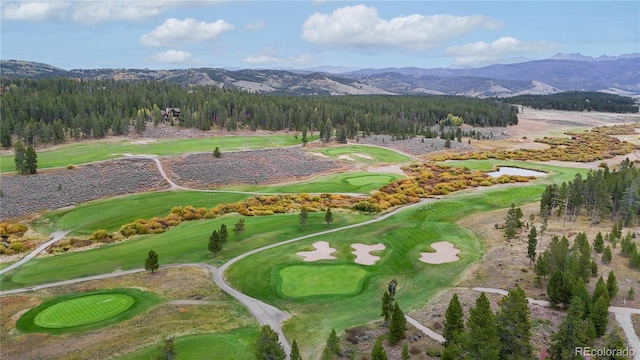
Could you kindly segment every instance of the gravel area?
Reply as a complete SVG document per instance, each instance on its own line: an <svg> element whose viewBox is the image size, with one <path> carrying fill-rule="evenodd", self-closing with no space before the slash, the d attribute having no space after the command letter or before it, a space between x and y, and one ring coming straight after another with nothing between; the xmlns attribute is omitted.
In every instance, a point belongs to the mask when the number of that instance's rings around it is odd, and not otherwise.
<svg viewBox="0 0 640 360"><path fill-rule="evenodd" d="M83 165L75 169L62 169L43 171L33 175L3 175L1 180L2 197L0 197L0 219L13 218L44 210L52 210L104 197L141 192L155 189L168 188L168 185L160 175L153 161L148 159L123 159Z"/></svg>
<svg viewBox="0 0 640 360"><path fill-rule="evenodd" d="M345 165L336 161L321 158L306 154L301 148L282 148L280 149L269 149L252 151L228 152L223 153L221 158L215 158L210 154L196 154L162 159L163 166L169 177L173 179L178 185L195 188L208 188L220 186L240 184L264 184L302 179L325 172L339 169Z"/></svg>

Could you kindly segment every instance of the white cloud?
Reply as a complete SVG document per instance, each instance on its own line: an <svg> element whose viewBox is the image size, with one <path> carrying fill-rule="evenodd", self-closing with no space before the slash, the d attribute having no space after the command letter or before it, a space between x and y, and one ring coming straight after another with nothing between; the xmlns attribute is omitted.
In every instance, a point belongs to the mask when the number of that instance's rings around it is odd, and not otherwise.
<svg viewBox="0 0 640 360"><path fill-rule="evenodd" d="M169 51L162 52L148 58L150 61L163 63L180 64L185 64L191 62L191 54L187 52L178 50L167 50Z"/></svg>
<svg viewBox="0 0 640 360"><path fill-rule="evenodd" d="M381 46L413 51L430 49L436 47L446 41L452 36L466 34L478 29L485 28L492 29L500 27L502 23L494 19L481 15L464 16L446 15L428 15L414 14L406 16L401 16L387 20L380 18L375 8L362 5L355 5L336 9L330 14L315 13L308 18L303 25L302 38L311 43L332 47L374 47Z"/></svg>
<svg viewBox="0 0 640 360"><path fill-rule="evenodd" d="M256 22L249 23L245 25L245 28L249 30L259 30L265 27L265 21L254 21Z"/></svg>
<svg viewBox="0 0 640 360"><path fill-rule="evenodd" d="M544 53L555 49L560 46L555 43L543 41L532 41L528 42L519 40L511 37L502 37L490 43L480 42L470 43L459 46L448 47L444 53L452 57L457 63L482 63L495 62L501 60L506 56L521 55L528 53Z"/></svg>
<svg viewBox="0 0 640 360"><path fill-rule="evenodd" d="M250 56L242 60L242 61L246 63L257 64L288 64L295 65L306 64L310 63L312 59L311 55L307 54L302 54L297 56L285 57L278 57L273 54L269 52L265 52Z"/></svg>
<svg viewBox="0 0 640 360"><path fill-rule="evenodd" d="M143 35L140 41L143 45L152 47L171 46L182 43L198 43L217 39L221 34L234 28L233 25L222 20L210 23L203 22L192 18L181 20L173 18L169 18L163 24L159 26L150 33Z"/></svg>
<svg viewBox="0 0 640 360"><path fill-rule="evenodd" d="M108 21L137 21L153 17L178 4L166 1L84 1L78 1L75 5L72 12L71 19L77 22L90 24Z"/></svg>
<svg viewBox="0 0 640 360"><path fill-rule="evenodd" d="M39 1L22 0L18 1L2 1L2 19L13 20L23 20L40 21L52 18L70 19L75 22L91 24L109 21L137 21L152 18L170 9L202 7L209 6L220 2L223 0L174 0L170 1L132 0L128 1L118 0L80 0L68 1L62 0Z"/></svg>
<svg viewBox="0 0 640 360"><path fill-rule="evenodd" d="M2 19L9 20L19 20L40 21L51 18L63 18L66 10L71 4L71 2L63 1L59 1L57 2L11 2L2 7Z"/></svg>

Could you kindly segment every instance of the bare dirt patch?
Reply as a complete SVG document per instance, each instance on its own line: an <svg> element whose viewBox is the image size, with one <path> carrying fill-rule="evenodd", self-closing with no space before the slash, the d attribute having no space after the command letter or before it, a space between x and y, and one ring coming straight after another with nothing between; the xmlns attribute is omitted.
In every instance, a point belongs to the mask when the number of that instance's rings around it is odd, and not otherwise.
<svg viewBox="0 0 640 360"><path fill-rule="evenodd" d="M370 254L370 252L375 251L381 251L385 249L384 244L378 243L379 244L370 245L358 243L355 243L350 246L356 250L352 253L356 255L355 263L363 265L374 265L380 258L380 256Z"/></svg>
<svg viewBox="0 0 640 360"><path fill-rule="evenodd" d="M352 153L352 155L353 155L360 158L371 160L373 160L374 159L370 156L365 154L357 153Z"/></svg>
<svg viewBox="0 0 640 360"><path fill-rule="evenodd" d="M365 170L368 172L379 173L392 173L401 175L405 176L407 175L402 169L401 165L385 165L381 166L375 166L369 167Z"/></svg>
<svg viewBox="0 0 640 360"><path fill-rule="evenodd" d="M352 158L352 157L348 155L343 154L338 156L338 159L351 161L355 161L356 160Z"/></svg>
<svg viewBox="0 0 640 360"><path fill-rule="evenodd" d="M329 243L325 241L320 241L312 244L315 249L314 251L307 251L297 252L296 255L303 257L303 261L308 262L312 262L322 260L333 260L337 258L332 255L337 249L330 247Z"/></svg>
<svg viewBox="0 0 640 360"><path fill-rule="evenodd" d="M138 140L130 141L130 144L134 145L137 144L142 145L146 145L150 143L153 143L157 141L156 139L140 139Z"/></svg>
<svg viewBox="0 0 640 360"><path fill-rule="evenodd" d="M434 264L439 264L458 261L459 259L458 253L460 253L460 249L455 248L451 242L445 241L431 243L431 247L436 250L433 252L421 252L420 254L421 256L419 260L425 263Z"/></svg>

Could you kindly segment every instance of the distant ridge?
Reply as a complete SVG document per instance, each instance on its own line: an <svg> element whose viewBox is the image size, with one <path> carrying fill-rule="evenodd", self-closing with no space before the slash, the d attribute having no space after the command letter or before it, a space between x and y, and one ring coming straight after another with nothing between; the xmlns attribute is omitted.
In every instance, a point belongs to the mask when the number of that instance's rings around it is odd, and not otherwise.
<svg viewBox="0 0 640 360"><path fill-rule="evenodd" d="M557 54L549 59L506 64L498 64L476 68L434 68L430 69L415 67L349 70L343 67L326 67L297 70L246 69L240 70L230 70L215 68L176 69L170 70L128 69L81 69L65 70L46 64L17 60L0 60L0 76L15 78L37 78L66 77L94 79L113 79L127 81L164 81L186 84L215 86L252 92L297 95L364 95L368 94L391 95L439 94L478 97L505 97L529 94L548 94L567 91L599 91L628 96L640 96L640 53L615 56L602 56L595 58L578 54Z"/></svg>

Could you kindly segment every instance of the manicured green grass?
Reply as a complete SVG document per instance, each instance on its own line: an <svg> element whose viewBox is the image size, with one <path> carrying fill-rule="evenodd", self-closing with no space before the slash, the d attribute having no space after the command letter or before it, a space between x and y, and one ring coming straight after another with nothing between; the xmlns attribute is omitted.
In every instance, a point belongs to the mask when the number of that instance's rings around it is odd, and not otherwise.
<svg viewBox="0 0 640 360"><path fill-rule="evenodd" d="M176 360L213 359L240 360L251 359L255 357L255 346L260 331L256 328L244 328L219 334L203 334L183 336L175 339L175 345L177 356ZM116 358L118 360L155 360L161 354L160 350L161 344L157 346L150 347Z"/></svg>
<svg viewBox="0 0 640 360"><path fill-rule="evenodd" d="M305 230L301 230L297 213L255 217L245 217L245 232L238 241L231 230L240 217L238 214L224 216L219 218L184 222L178 226L162 234L140 236L136 238L115 244L81 252L69 253L50 257L34 259L20 267L0 277L0 285L3 290L14 288L112 272L143 267L148 251L152 249L158 253L160 265L178 263L205 262L215 263L218 259L224 261L254 248L332 228L360 222L371 218L370 216L350 213L334 212L334 221L330 226L323 223L324 212L310 213ZM226 224L230 233L229 241L224 245L223 250L215 256L207 250L208 240L213 230L218 230L221 224Z"/></svg>
<svg viewBox="0 0 640 360"><path fill-rule="evenodd" d="M194 152L212 152L215 147L219 147L222 152L245 149L257 149L288 146L300 144L300 140L296 140L293 135L266 135L262 136L230 136L206 138L172 139L162 139L146 144L133 144L130 139L117 138L109 140L94 140L77 142L71 141L67 144L56 147L50 150L41 148L37 149L38 157L38 169L65 166L69 164L79 164L122 157L126 154L150 154L163 156ZM15 165L13 161L13 155L0 155L0 172L15 171Z"/></svg>
<svg viewBox="0 0 640 360"><path fill-rule="evenodd" d="M39 305L33 308L20 317L16 323L16 329L25 332L47 332L53 334L60 334L93 330L114 324L133 317L161 303L161 299L155 294L134 289L108 289L84 293L75 293L67 294L48 299Z"/></svg>
<svg viewBox="0 0 640 360"><path fill-rule="evenodd" d="M456 284L470 265L482 257L483 249L478 237L473 231L456 225L457 220L474 213L487 212L507 207L514 202L517 206L538 201L546 183L537 179L533 184L456 193L429 204L437 211L420 211L418 206L411 207L400 213L381 222L358 228L321 236L337 250L334 254L337 264L352 264L355 257L351 252L350 244L357 242L368 244L383 243L386 249L375 254L382 258L374 265L366 267L367 275L362 291L351 295L333 295L293 298L285 296L279 289L280 283L279 269L289 266L299 266L302 262L294 253L306 250L318 239L310 239L268 250L241 260L227 270L226 277L233 286L244 293L297 314L283 326L289 338L296 338L303 350L303 357L309 357L322 351L324 337L317 334L328 334L333 327L339 332L347 328L367 323L380 318L380 299L391 279L396 279L399 285L396 297L405 313L423 304L436 292ZM460 261L435 265L422 263L418 260L422 251L426 251L433 242L449 240L460 251ZM572 179L576 169L557 168L558 172L548 177ZM296 280L307 286L312 287L318 280L310 276L305 284L302 278ZM249 272L256 275L245 276Z"/></svg>
<svg viewBox="0 0 640 360"><path fill-rule="evenodd" d="M65 328L83 325L102 321L125 311L135 303L135 299L129 295L111 293L113 294L105 294L89 295L78 298L68 300L51 306L45 309L35 317L34 322L36 325L44 328Z"/></svg>
<svg viewBox="0 0 640 360"><path fill-rule="evenodd" d="M353 265L312 265L307 265L288 266L279 270L279 274L281 278L280 290L284 296L295 298L319 295L332 295L355 294L361 289L364 278L368 273L360 267Z"/></svg>
<svg viewBox="0 0 640 360"><path fill-rule="evenodd" d="M153 192L102 199L81 204L73 208L56 211L46 214L34 222L33 226L38 230L48 232L59 230L70 230L72 235L87 235L98 229L104 229L110 232L118 231L121 226L140 218L149 219L156 216L161 217L168 215L172 207L191 205L197 208L202 207L209 209L219 204L233 203L244 199L252 195L225 193L214 193L190 191L169 191L167 192Z"/></svg>
<svg viewBox="0 0 640 360"><path fill-rule="evenodd" d="M395 151L388 149L374 146L354 145L344 145L346 146L341 146L322 148L314 148L309 150L309 151L321 153L336 159L340 155L348 155L352 158L354 163L365 163L369 164L378 163L404 163L411 162L412 159ZM354 153L359 154L366 155L372 158L372 160L353 155Z"/></svg>
<svg viewBox="0 0 640 360"><path fill-rule="evenodd" d="M391 182L405 178L404 176L397 174L387 174L363 172L348 172L350 173L331 174L316 177L307 181L283 185L261 186L244 186L226 187L221 189L256 192L273 193L360 193L365 194L377 189Z"/></svg>

